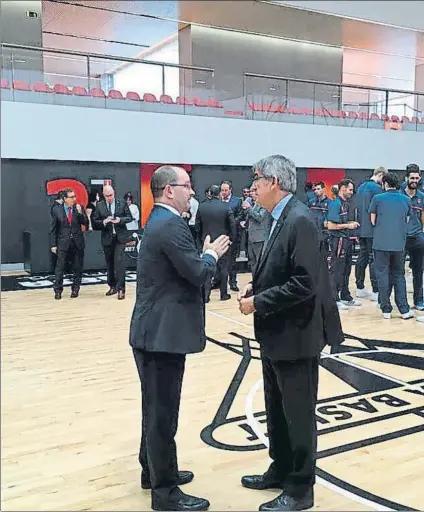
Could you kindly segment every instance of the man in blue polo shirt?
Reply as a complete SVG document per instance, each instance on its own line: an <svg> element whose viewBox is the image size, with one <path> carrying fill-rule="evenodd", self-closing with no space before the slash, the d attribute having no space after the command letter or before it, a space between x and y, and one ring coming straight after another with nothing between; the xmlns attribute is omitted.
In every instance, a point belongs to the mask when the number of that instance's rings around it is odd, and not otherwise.
<svg viewBox="0 0 424 512"><path fill-rule="evenodd" d="M327 223L328 211L329 205L331 201L326 195L325 190L325 184L322 181L315 183L314 188L315 198L311 201L309 206L318 228L323 235L327 238L328 236Z"/></svg>
<svg viewBox="0 0 424 512"><path fill-rule="evenodd" d="M349 221L349 214L350 200L354 191L354 184L352 180L346 179L339 183L338 188L338 197L331 202L329 206L327 225L329 231L331 252L330 261L330 273L337 305L339 309L347 309L352 306L360 306L361 302L353 299L349 289L349 279L351 271L352 261L352 242L349 234L359 227L359 223L355 221Z"/></svg>
<svg viewBox="0 0 424 512"><path fill-rule="evenodd" d="M411 200L404 194L399 192L400 185L396 174L390 172L383 179L384 193L376 195L372 200L369 210L371 222L374 226L374 232L373 245L375 261L375 270L378 284L379 296L379 304L385 319L391 319L392 306L390 302L391 289L394 288L395 302L404 320L415 317L408 306L406 286L404 258L408 219L411 213Z"/></svg>
<svg viewBox="0 0 424 512"><path fill-rule="evenodd" d="M421 174L420 169L418 165L414 163L407 165L406 170L406 177L405 181L401 186L401 190L403 191L406 189L407 185L407 179L408 173L413 172ZM424 193L424 178L420 176L420 179L418 183L417 190Z"/></svg>
<svg viewBox="0 0 424 512"><path fill-rule="evenodd" d="M406 185L403 192L410 199L412 209L407 231L406 248L410 258L410 266L412 270L413 280L413 292L414 306L416 310L424 311L423 288L424 235L423 231L424 219L424 194L418 190L420 179L421 179L420 172L414 169L407 170Z"/></svg>
<svg viewBox="0 0 424 512"><path fill-rule="evenodd" d="M369 265L370 280L372 287L372 292L371 299L377 301L378 299L378 289L377 280L375 275L373 251L372 247L373 241L373 232L374 228L370 220L370 215L368 212L371 202L374 196L383 192L381 185L384 176L388 174L388 170L383 167L379 167L374 170L373 176L370 179L359 186L355 199L357 219L360 225L359 232L359 239L360 249L358 259L356 263L355 270L356 285L357 289L356 296L363 298L371 296L365 287L365 274L367 266Z"/></svg>

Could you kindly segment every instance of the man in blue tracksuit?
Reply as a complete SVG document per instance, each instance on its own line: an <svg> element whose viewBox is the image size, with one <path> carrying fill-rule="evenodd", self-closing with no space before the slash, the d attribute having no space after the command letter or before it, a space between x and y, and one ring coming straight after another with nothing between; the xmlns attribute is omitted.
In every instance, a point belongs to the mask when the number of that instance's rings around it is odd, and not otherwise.
<svg viewBox="0 0 424 512"><path fill-rule="evenodd" d="M352 242L350 238L350 233L359 227L359 223L355 221L349 221L349 214L350 200L354 191L354 184L352 180L346 179L339 183L338 197L331 202L329 206L327 225L329 231L331 252L330 259L330 270L335 298L339 309L347 309L353 306L360 306L361 302L353 299L349 289L349 279L351 271L352 261Z"/></svg>
<svg viewBox="0 0 424 512"><path fill-rule="evenodd" d="M404 194L399 191L400 185L396 174L390 173L383 178L384 193L376 195L372 200L369 210L371 222L374 226L373 246L375 261L375 269L379 293L379 304L385 319L391 319L392 306L390 302L390 295L393 286L395 295L395 302L404 320L415 317L409 307L407 297L404 259L408 220L411 214L411 200Z"/></svg>
<svg viewBox="0 0 424 512"><path fill-rule="evenodd" d="M370 279L372 287L372 294L371 298L376 301L378 300L378 289L377 280L375 275L373 249L372 250L373 240L373 232L374 228L370 220L370 215L368 212L371 202L374 196L383 192L381 185L384 176L388 174L387 168L379 167L374 170L373 176L370 179L359 186L355 199L356 205L356 218L360 225L359 232L359 239L360 249L358 259L356 263L355 270L356 285L357 289L356 296L362 298L369 297L369 293L365 288L365 276L366 268L369 264Z"/></svg>
<svg viewBox="0 0 424 512"><path fill-rule="evenodd" d="M423 230L424 220L424 193L419 190L419 183L421 179L420 172L415 169L408 169L406 179L406 186L403 190L404 194L410 198L412 209L407 231L406 246L405 248L409 255L410 259L410 265L413 277L413 292L414 306L416 310L424 311L423 290L424 236Z"/></svg>
<svg viewBox="0 0 424 512"><path fill-rule="evenodd" d="M321 181L314 184L315 197L309 204L310 211L313 216L318 228L323 235L327 240L328 236L327 223L329 204L332 202L326 195L325 190L325 184Z"/></svg>

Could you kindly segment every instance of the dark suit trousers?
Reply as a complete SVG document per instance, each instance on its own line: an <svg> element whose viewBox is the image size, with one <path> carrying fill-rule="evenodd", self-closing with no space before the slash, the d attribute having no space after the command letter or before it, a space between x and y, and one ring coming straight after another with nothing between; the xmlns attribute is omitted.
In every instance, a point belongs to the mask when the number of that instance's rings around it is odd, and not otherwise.
<svg viewBox="0 0 424 512"><path fill-rule="evenodd" d="M423 282L424 260L424 235L422 232L420 235L413 237L407 237L406 242L406 250L409 254L410 258L410 266L412 270L413 280L413 295L414 305L418 305L423 302Z"/></svg>
<svg viewBox="0 0 424 512"><path fill-rule="evenodd" d="M143 471L147 478L151 482L152 494L166 500L177 485L178 466L176 444L174 439L177 432L181 392L182 383L185 367L185 355L157 352L149 352L133 349L134 356L141 383L142 401L142 430L139 460Z"/></svg>
<svg viewBox="0 0 424 512"><path fill-rule="evenodd" d="M264 242L263 241L259 242L253 242L249 241L248 246L249 263L250 263L252 272L256 265L259 260L262 250Z"/></svg>
<svg viewBox="0 0 424 512"><path fill-rule="evenodd" d="M124 249L123 245L117 239L116 235L113 235L112 244L104 246L104 251L107 269L107 282L110 288L116 288L114 289L125 291L125 272Z"/></svg>
<svg viewBox="0 0 424 512"><path fill-rule="evenodd" d="M229 282L231 286L237 285L237 258L240 252L240 234L238 234L237 238L232 244L228 252L230 260L229 265Z"/></svg>
<svg viewBox="0 0 424 512"><path fill-rule="evenodd" d="M55 273L54 292L63 292L63 277L67 263L69 260L73 261L73 277L72 290L78 291L81 285L84 255L84 249L77 247L74 240L71 240L68 250L60 250L58 247L57 254Z"/></svg>
<svg viewBox="0 0 424 512"><path fill-rule="evenodd" d="M214 280L219 283L220 290L220 294L221 298L225 297L228 293L228 276L229 272L230 256L228 252L220 258L217 263L217 267ZM205 298L209 299L211 291L212 285L212 280L205 284Z"/></svg>
<svg viewBox="0 0 424 512"><path fill-rule="evenodd" d="M262 362L269 445L269 455L273 461L269 470L272 475L285 485L292 495L302 495L308 487L314 486L315 476L317 441L317 433L315 413L317 398L319 358L311 358L293 361L274 361L262 355Z"/></svg>

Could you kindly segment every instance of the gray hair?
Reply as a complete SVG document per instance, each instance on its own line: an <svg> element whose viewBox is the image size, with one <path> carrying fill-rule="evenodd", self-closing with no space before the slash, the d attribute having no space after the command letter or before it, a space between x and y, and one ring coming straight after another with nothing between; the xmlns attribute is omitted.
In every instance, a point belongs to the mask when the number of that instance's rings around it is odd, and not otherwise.
<svg viewBox="0 0 424 512"><path fill-rule="evenodd" d="M153 174L151 180L150 187L154 200L162 196L164 188L168 185L177 183L178 177L178 168L169 165L165 165L158 168Z"/></svg>
<svg viewBox="0 0 424 512"><path fill-rule="evenodd" d="M262 159L253 165L253 172L260 172L266 179L276 178L281 190L295 194L297 186L296 167L294 163L289 159L281 155L273 155Z"/></svg>

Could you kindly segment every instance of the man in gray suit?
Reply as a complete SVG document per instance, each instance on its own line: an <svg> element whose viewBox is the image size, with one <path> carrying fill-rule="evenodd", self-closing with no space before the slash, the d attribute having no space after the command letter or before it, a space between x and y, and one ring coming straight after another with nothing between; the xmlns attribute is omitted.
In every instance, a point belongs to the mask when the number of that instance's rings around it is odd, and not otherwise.
<svg viewBox="0 0 424 512"><path fill-rule="evenodd" d="M142 468L141 487L152 491L152 510L208 510L209 501L183 493L178 486L193 480L193 472L178 470L175 437L177 430L182 382L184 373L186 354L202 352L205 348L204 285L213 277L217 264L217 260L227 252L230 242L228 236L219 236L211 244L209 235L205 239L201 256L187 224L180 215L190 209L190 198L194 195L188 173L179 167L162 166L152 176L151 189L156 204L146 224L140 248L137 273L137 290L130 330L130 341L141 383L142 401L142 432L139 461Z"/></svg>
<svg viewBox="0 0 424 512"><path fill-rule="evenodd" d="M260 205L256 204L257 194L255 185L253 184L250 189L250 200L244 202L242 206L246 209L248 225L248 251L249 261L252 270L252 272L256 265L262 250L263 245L269 226L271 217L268 211Z"/></svg>

